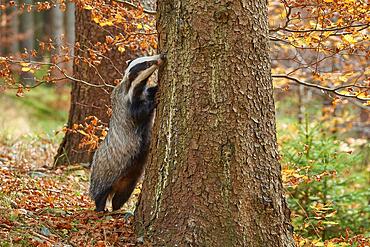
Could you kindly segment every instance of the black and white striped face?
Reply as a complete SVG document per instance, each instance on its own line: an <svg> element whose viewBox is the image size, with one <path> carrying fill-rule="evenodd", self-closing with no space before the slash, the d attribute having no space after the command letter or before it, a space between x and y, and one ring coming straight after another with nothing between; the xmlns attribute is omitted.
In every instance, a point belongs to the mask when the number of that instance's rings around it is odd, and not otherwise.
<svg viewBox="0 0 370 247"><path fill-rule="evenodd" d="M125 69L125 74L124 81L126 81L126 92L131 96L133 90L136 86L141 85L145 80L145 85L147 80L161 64L163 64L165 56L162 54L159 55L140 57L128 62L128 66L126 70Z"/></svg>

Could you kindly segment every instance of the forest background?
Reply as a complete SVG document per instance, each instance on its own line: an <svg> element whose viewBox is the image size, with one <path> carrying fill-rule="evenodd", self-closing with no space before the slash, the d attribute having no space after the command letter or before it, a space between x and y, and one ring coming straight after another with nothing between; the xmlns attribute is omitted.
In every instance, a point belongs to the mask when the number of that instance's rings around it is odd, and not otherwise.
<svg viewBox="0 0 370 247"><path fill-rule="evenodd" d="M89 172L83 165L91 158L91 153L106 134L110 113L109 92L120 80L127 59L146 54L154 54L158 46L155 26L155 4L151 1L136 2L112 1L109 5L102 1L2 1L0 5L0 157L0 237L2 246L23 245L45 246L65 241L76 246L87 241L92 245L107 246L123 241L125 246L140 241L133 234L131 218L140 189L140 185L124 210L131 213L101 217L83 214L83 209L92 209L93 205L86 194ZM338 1L328 0L275 0L269 2L269 32L277 121L277 130L283 181L295 232L295 241L300 246L369 246L369 175L370 169L368 140L370 135L369 98L370 79L369 46L370 7L367 1L343 0ZM105 99L95 106L88 100L81 103L86 111L76 109L80 116L70 112L71 90L81 97ZM76 160L66 160L69 145L80 148L86 152L73 156ZM64 135L73 137L71 143L62 142ZM91 216L99 220L91 221Z"/></svg>

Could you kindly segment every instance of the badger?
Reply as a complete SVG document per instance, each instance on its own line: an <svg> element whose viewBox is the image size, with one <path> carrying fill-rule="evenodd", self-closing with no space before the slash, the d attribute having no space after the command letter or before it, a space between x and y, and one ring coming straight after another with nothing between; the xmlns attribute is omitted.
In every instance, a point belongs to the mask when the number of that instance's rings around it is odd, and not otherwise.
<svg viewBox="0 0 370 247"><path fill-rule="evenodd" d="M91 166L90 189L91 198L95 201L96 211L105 211L107 199L112 197L112 210L119 210L129 198L133 191L143 171L149 151L150 138L155 106L155 96L158 89L157 85L151 86L147 83L149 78L164 62L165 54L159 55L140 57L129 62L122 81L114 89L111 96L112 106L112 116L110 120L108 133L106 137L95 152Z"/></svg>

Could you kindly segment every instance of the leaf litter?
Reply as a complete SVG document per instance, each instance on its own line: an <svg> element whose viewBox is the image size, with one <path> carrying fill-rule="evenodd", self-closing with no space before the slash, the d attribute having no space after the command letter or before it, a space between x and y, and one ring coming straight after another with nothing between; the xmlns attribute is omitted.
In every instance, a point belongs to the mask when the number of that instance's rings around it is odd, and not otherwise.
<svg viewBox="0 0 370 247"><path fill-rule="evenodd" d="M140 189L135 190L134 194L124 209L116 212L103 214L94 212L94 205L88 195L89 170L82 165L72 165L60 167L53 169L53 159L58 145L47 139L38 138L37 140L20 140L12 142L0 141L0 246L140 246L148 246L148 244L143 244L141 239L134 235L132 214Z"/></svg>

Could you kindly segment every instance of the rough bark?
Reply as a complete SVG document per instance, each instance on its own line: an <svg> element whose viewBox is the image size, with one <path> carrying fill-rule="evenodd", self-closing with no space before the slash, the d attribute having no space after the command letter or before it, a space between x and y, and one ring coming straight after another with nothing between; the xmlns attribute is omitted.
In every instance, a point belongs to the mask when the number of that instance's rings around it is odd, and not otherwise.
<svg viewBox="0 0 370 247"><path fill-rule="evenodd" d="M160 84L159 103L152 136L151 151L147 165L141 198L136 213L137 231L155 246L295 246L292 237L289 213L284 197L276 142L275 115L269 56L266 1L253 0L231 1L164 0L158 2L159 17L158 22L159 41L161 50L167 52L168 60L166 67L160 74Z"/></svg>
<svg viewBox="0 0 370 247"><path fill-rule="evenodd" d="M110 93L112 89L109 87L102 88L87 86L81 83L73 82L71 94L71 105L69 113L68 126L70 129L74 123L81 123L88 116L95 116L105 123L109 123L109 116L107 113L108 107L110 107ZM85 63L75 64L73 68L75 78L85 80L92 84L103 84L103 80L107 83L113 85L115 79L123 78L121 74L124 68L126 59L121 53L114 49L105 55L111 59L103 59L101 64L97 66L97 70ZM87 51L82 45L88 46L99 41L103 43L108 32L103 29L99 26L92 22L89 12L76 8L76 28L75 33L77 42L81 44L81 49L75 51L76 57L88 57ZM92 158L93 153L79 148L82 136L77 133L67 132L59 148L55 161L55 165L65 164L90 162ZM114 32L113 29L108 31Z"/></svg>

